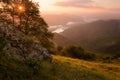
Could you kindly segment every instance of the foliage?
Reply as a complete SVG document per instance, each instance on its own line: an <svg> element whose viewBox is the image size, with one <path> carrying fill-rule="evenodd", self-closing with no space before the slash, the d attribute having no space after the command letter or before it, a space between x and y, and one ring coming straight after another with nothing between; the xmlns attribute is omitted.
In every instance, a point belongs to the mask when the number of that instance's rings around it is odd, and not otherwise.
<svg viewBox="0 0 120 80"><path fill-rule="evenodd" d="M115 59L119 59L120 57L120 52L119 52L115 54L114 54L113 58Z"/></svg>
<svg viewBox="0 0 120 80"><path fill-rule="evenodd" d="M78 46L68 46L70 47L66 47L66 48L62 50L62 54L63 56L67 56L75 58L83 59L88 60L95 60L95 54L90 52L85 51L82 47Z"/></svg>
<svg viewBox="0 0 120 80"><path fill-rule="evenodd" d="M5 44L6 44L7 40L7 38L5 37L1 38L0 39L0 51L2 51Z"/></svg>
<svg viewBox="0 0 120 80"><path fill-rule="evenodd" d="M51 39L52 39L53 35L52 33L48 31L48 26L47 24L41 16L40 14L39 7L38 3L34 2L31 0L0 0L1 3L0 4L2 7L1 9L0 7L0 24L12 26L17 28L21 31L28 36L32 37L34 40L38 42L43 46L49 49L52 45L53 46ZM19 7L22 7L22 9L19 9Z"/></svg>
<svg viewBox="0 0 120 80"><path fill-rule="evenodd" d="M0 80L80 80L78 79L83 80L118 80L120 79L119 75L119 71L120 67L117 67L117 65L112 66L112 63L111 65L107 64L104 64L91 62L75 59L67 58L59 56L53 56L53 61L52 63L48 62L40 62L30 59L23 61L25 62L12 59L7 56L3 55L0 54ZM115 71L118 70L117 72Z"/></svg>

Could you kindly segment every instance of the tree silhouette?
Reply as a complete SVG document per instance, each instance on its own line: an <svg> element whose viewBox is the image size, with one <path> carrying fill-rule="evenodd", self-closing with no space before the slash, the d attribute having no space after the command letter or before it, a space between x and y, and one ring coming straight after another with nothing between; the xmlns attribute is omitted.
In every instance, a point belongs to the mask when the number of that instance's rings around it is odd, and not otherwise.
<svg viewBox="0 0 120 80"><path fill-rule="evenodd" d="M38 3L34 2L31 0L0 0L0 4L2 7L0 9L0 23L5 25L9 25L17 28L25 34L33 37L35 40L40 42L43 46L48 47L47 43L48 44L52 44L53 43L49 40L53 37L53 34L50 32L49 32L47 28L48 28L48 25L47 24L41 16L40 14L39 7Z"/></svg>

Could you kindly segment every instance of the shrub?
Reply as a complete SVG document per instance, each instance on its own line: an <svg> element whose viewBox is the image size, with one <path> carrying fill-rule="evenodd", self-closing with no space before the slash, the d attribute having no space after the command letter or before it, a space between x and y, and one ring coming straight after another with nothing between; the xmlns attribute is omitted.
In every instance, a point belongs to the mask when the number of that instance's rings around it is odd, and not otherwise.
<svg viewBox="0 0 120 80"><path fill-rule="evenodd" d="M88 60L95 60L96 59L96 55L94 53L90 52L85 52L83 56L83 59Z"/></svg>
<svg viewBox="0 0 120 80"><path fill-rule="evenodd" d="M64 48L61 55L70 57L75 58L83 59L88 60L95 60L95 56L96 57L94 53L88 52L84 50L81 46L71 46Z"/></svg>
<svg viewBox="0 0 120 80"><path fill-rule="evenodd" d="M72 57L74 58L79 57L84 53L84 49L80 48L82 47L73 46L69 46L65 48L62 50L62 55Z"/></svg>

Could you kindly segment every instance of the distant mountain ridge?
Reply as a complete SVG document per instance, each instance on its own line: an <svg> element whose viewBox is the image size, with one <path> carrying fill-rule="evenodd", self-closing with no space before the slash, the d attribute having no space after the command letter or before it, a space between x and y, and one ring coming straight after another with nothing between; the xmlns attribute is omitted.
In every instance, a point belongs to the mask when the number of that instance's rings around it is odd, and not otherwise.
<svg viewBox="0 0 120 80"><path fill-rule="evenodd" d="M80 45L89 50L97 52L109 53L113 53L116 52L114 53L120 52L120 20L97 20L99 21L95 21L90 23L81 24L77 25L71 25L73 26L69 28L64 31L65 32L60 33L60 35L61 35L68 39L69 40L75 42L71 44L75 44Z"/></svg>
<svg viewBox="0 0 120 80"><path fill-rule="evenodd" d="M74 44L72 41L65 37L57 33L56 34L55 32L54 37L53 39L57 46L68 46Z"/></svg>

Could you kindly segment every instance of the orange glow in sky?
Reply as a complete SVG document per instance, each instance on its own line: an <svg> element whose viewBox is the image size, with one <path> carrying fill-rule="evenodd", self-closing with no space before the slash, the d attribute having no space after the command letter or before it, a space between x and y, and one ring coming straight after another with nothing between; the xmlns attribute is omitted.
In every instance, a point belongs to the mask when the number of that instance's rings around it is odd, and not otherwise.
<svg viewBox="0 0 120 80"><path fill-rule="evenodd" d="M66 13L71 14L72 11L72 14L77 14L75 13L80 14L78 13L82 14L87 13L85 14L93 13L97 13L95 14L99 13L103 13L108 11L112 12L109 10L116 8L120 8L120 4L119 6L120 0L34 0L35 2L39 2L40 6L40 10L41 12L47 14L45 13L50 14L55 14L53 13L58 14L64 14L62 13L68 14ZM61 2L63 3L66 2L67 4L71 4L69 5L73 7L64 6L58 6L54 4ZM74 5L77 3L81 5L78 7L74 7ZM84 5L87 6L85 5L90 6L96 6L94 7L84 7ZM90 3L86 1L94 1L92 2L89 4Z"/></svg>
<svg viewBox="0 0 120 80"><path fill-rule="evenodd" d="M64 16L70 15L74 16L78 16L94 18L100 18L98 19L110 17L111 18L119 18L120 16L119 17L120 11L120 0L34 0L35 2L39 2L41 15L46 16L49 18L48 16L51 15L63 15L64 13Z"/></svg>

